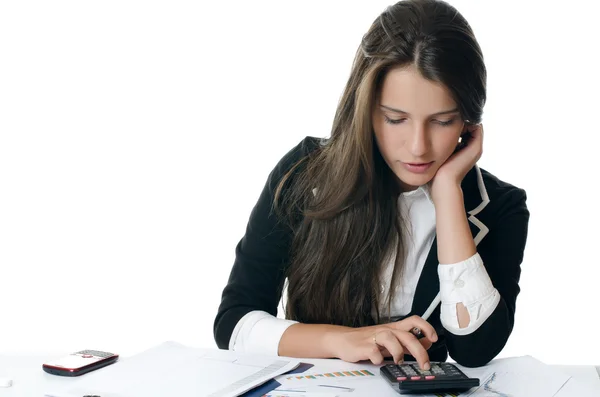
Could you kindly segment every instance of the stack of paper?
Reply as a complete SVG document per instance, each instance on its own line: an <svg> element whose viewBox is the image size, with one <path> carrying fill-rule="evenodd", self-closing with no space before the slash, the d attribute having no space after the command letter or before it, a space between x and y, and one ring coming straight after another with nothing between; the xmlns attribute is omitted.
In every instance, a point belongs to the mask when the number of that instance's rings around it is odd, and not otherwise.
<svg viewBox="0 0 600 397"><path fill-rule="evenodd" d="M46 397L80 397L84 395L96 395L104 397L130 397L134 396L155 397L173 396L184 397L232 397L243 393L279 375L294 369L299 365L299 361L277 357L271 357L251 355L242 355L229 351L190 348L174 342L168 342L155 348L85 375L59 390L52 390L46 393Z"/></svg>

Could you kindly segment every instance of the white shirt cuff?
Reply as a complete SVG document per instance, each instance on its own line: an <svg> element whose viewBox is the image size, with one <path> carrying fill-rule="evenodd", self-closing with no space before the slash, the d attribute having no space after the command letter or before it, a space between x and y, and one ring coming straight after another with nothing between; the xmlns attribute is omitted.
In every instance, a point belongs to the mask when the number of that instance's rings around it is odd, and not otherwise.
<svg viewBox="0 0 600 397"><path fill-rule="evenodd" d="M297 322L295 321L278 318L264 311L251 311L239 320L234 329L229 342L229 350L246 353L278 356L278 347L282 336L286 329Z"/></svg>
<svg viewBox="0 0 600 397"><path fill-rule="evenodd" d="M477 253L463 262L452 264L440 264L437 269L440 282L441 302L441 322L445 329L456 335L467 335L478 329L493 312L500 301L500 295L494 286L484 266L481 256ZM464 328L459 327L456 304L461 302L469 312L470 321L468 326Z"/></svg>

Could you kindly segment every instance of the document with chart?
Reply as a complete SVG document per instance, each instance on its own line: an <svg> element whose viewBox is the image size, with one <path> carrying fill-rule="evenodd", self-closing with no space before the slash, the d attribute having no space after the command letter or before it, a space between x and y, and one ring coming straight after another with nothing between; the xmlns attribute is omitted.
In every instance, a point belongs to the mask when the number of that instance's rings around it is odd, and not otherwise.
<svg viewBox="0 0 600 397"><path fill-rule="evenodd" d="M573 397L573 393L563 393L567 390L586 390L579 385L574 385L578 382L570 376L529 356L518 357L495 360L484 367L474 368L459 367L468 377L480 378L480 386L465 392L457 393L423 394L411 396L415 397ZM270 393L269 397L312 395L316 393L332 395L340 397L359 397L375 395L382 396L399 396L379 375L377 367L372 365L356 365L340 363L337 368L329 366L326 372L316 366L310 371L300 374L288 374L279 376L275 379L282 384ZM579 397L591 397L596 395L582 391L575 394ZM409 397L412 395L401 395Z"/></svg>

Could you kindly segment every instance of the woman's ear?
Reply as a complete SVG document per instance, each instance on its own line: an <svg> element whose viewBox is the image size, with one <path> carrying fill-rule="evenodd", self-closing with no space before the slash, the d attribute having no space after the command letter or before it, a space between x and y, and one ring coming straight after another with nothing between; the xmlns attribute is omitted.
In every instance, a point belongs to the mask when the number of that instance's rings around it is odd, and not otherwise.
<svg viewBox="0 0 600 397"><path fill-rule="evenodd" d="M459 151L467 145L471 135L470 131L465 127L459 138L459 140L456 148L454 152L455 153Z"/></svg>
<svg viewBox="0 0 600 397"><path fill-rule="evenodd" d="M459 142L456 147L455 151L453 152L455 153L459 151L465 147L466 145L466 138L465 140L461 134L461 136Z"/></svg>

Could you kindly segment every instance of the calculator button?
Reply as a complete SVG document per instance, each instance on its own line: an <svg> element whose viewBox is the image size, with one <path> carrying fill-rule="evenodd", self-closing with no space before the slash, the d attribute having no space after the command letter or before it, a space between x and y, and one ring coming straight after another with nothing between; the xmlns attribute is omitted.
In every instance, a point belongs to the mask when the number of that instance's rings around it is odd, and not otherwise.
<svg viewBox="0 0 600 397"><path fill-rule="evenodd" d="M397 378L398 381L403 381L407 380L407 377L403 376L400 376L398 377Z"/></svg>
<svg viewBox="0 0 600 397"><path fill-rule="evenodd" d="M430 380L435 379L435 376L433 375L427 375L429 376L425 376L426 381L427 380Z"/></svg>
<svg viewBox="0 0 600 397"><path fill-rule="evenodd" d="M419 376L411 376L411 378L409 379L414 380L419 380L422 378Z"/></svg>

